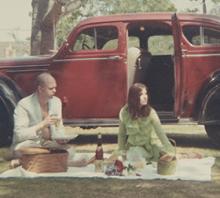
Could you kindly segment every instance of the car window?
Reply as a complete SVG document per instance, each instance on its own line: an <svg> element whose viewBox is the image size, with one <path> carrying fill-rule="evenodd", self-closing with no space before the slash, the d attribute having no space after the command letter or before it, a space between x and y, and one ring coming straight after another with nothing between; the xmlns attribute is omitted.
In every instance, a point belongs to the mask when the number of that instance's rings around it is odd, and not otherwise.
<svg viewBox="0 0 220 198"><path fill-rule="evenodd" d="M148 40L148 48L149 52L153 55L173 55L174 51L174 48L173 39L172 35L156 35L154 36L150 36Z"/></svg>
<svg viewBox="0 0 220 198"><path fill-rule="evenodd" d="M220 31L212 28L200 26L185 26L184 28L183 26L183 31L184 35L189 42L194 45L220 45Z"/></svg>
<svg viewBox="0 0 220 198"><path fill-rule="evenodd" d="M78 36L75 43L71 48L72 51L91 50L113 50L117 49L118 45L118 32L116 27L109 26L105 26L103 27L99 27L89 28L82 31Z"/></svg>

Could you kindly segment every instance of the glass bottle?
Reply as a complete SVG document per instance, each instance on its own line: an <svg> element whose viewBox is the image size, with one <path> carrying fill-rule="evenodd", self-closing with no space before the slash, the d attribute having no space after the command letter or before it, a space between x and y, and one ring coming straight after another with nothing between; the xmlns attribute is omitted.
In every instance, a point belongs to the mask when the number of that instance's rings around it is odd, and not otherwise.
<svg viewBox="0 0 220 198"><path fill-rule="evenodd" d="M97 145L96 152L95 156L96 160L103 160L104 159L103 154L102 140L102 136L100 132L97 136Z"/></svg>
<svg viewBox="0 0 220 198"><path fill-rule="evenodd" d="M95 171L98 172L103 172L104 170L103 164L104 158L104 154L102 144L102 136L100 132L97 136L97 145L95 155Z"/></svg>

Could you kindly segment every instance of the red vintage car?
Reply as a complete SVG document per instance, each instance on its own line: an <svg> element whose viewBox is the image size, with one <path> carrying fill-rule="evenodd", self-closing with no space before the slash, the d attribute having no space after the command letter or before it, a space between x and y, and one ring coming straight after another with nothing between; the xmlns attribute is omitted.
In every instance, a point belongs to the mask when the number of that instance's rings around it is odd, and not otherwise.
<svg viewBox="0 0 220 198"><path fill-rule="evenodd" d="M63 112L64 122L71 125L84 127L107 126L117 126L119 109L125 104L129 86L135 82L145 83L150 89L151 104L158 112L162 122L177 122L185 117L204 125L209 136L220 144L220 19L214 16L204 15L165 13L137 13L129 14L95 17L86 19L78 24L68 37L66 41L55 55L42 56L25 58L4 60L0 60L0 145L10 145L13 134L13 111L18 99L34 91L34 77L41 72L48 71L56 78L58 84L57 95L63 101Z"/></svg>

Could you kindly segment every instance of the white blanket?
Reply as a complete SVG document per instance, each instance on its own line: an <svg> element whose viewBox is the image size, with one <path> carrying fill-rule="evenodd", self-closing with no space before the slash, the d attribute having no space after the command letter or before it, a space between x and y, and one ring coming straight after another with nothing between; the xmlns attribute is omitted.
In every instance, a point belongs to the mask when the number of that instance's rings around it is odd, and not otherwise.
<svg viewBox="0 0 220 198"><path fill-rule="evenodd" d="M177 169L175 174L170 176L164 176L157 174L156 165L147 165L140 171L135 172L133 175L119 176L108 176L103 173L96 173L94 170L94 165L92 164L86 167L79 167L81 168L73 167L69 167L67 172L55 173L44 173L36 174L38 173L29 172L20 167L13 169L8 170L0 174L0 178L21 177L26 178L49 177L78 177L89 178L94 177L107 178L130 179L142 179L146 180L159 179L164 179L175 180L180 179L180 180L203 181L211 181L211 168L215 161L215 157L206 157L208 158L196 159L184 159L178 160L177 165Z"/></svg>

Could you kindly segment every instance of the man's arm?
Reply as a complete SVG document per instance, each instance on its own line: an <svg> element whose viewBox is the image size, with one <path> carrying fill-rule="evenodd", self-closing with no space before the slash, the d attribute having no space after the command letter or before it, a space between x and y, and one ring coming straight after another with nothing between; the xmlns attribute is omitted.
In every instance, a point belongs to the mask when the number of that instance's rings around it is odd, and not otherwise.
<svg viewBox="0 0 220 198"><path fill-rule="evenodd" d="M21 142L26 140L37 139L38 137L37 132L40 131L43 126L42 123L39 123L36 125L29 127L29 122L30 122L29 118L28 113L19 103L15 109L14 114L14 133L16 141L17 142Z"/></svg>
<svg viewBox="0 0 220 198"><path fill-rule="evenodd" d="M170 142L167 136L162 128L160 120L155 110L152 109L151 112L151 117L153 125L154 125L155 131L163 146L166 151L172 153L174 152L174 148Z"/></svg>
<svg viewBox="0 0 220 198"><path fill-rule="evenodd" d="M32 126L30 126L30 119L28 115L28 113L22 105L18 104L14 112L14 133L16 142L21 142L27 140L31 140L39 138L39 135L44 136L44 134L41 134L45 131L44 129L49 126L49 124L53 122L52 118L49 116L40 122ZM48 134L45 134L45 136L48 136Z"/></svg>

